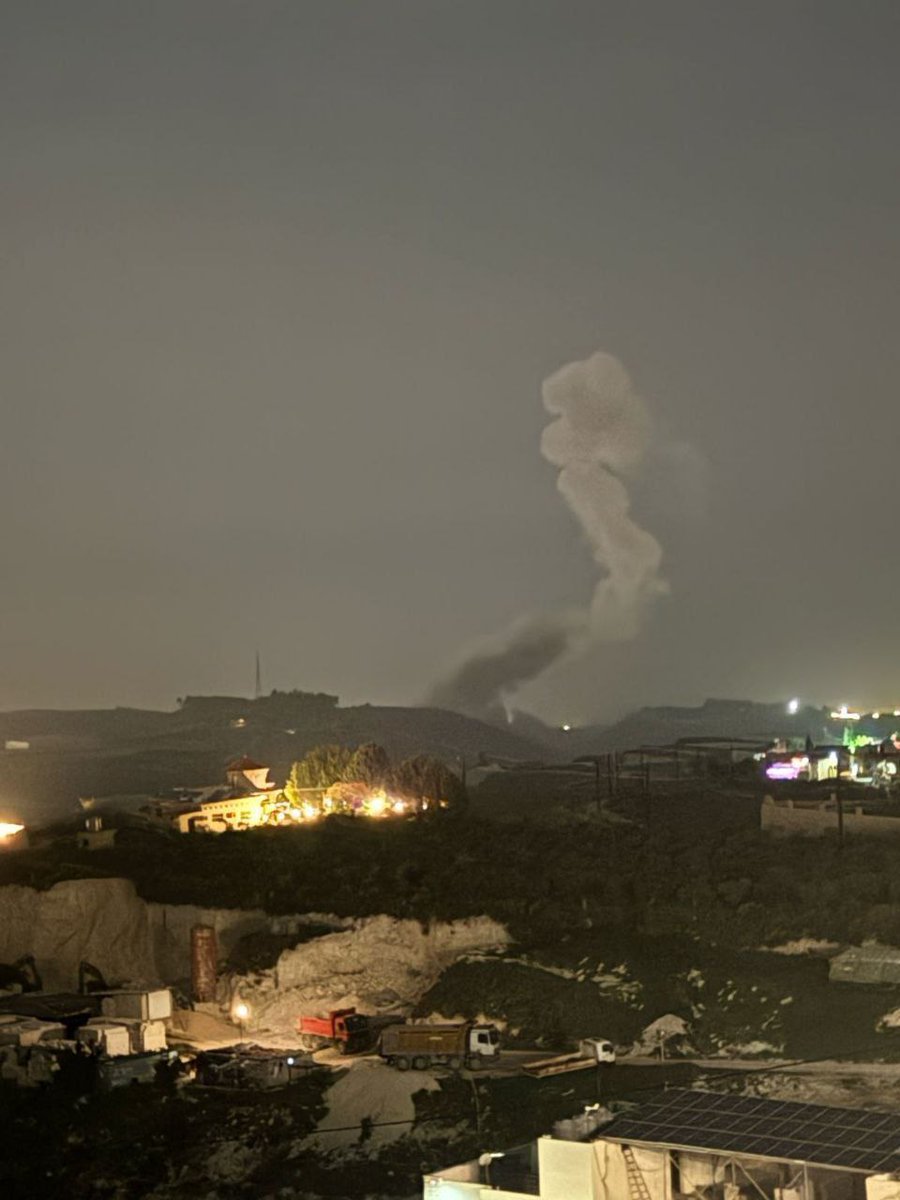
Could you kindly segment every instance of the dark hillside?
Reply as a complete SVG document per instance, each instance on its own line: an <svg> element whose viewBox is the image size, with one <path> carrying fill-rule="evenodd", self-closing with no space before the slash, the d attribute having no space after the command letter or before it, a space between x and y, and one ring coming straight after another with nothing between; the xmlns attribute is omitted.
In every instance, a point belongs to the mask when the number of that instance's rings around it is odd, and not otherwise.
<svg viewBox="0 0 900 1200"><path fill-rule="evenodd" d="M840 741L841 728L829 722L826 710L807 706L790 715L782 703L759 703L750 701L710 699L698 706L663 706L642 708L610 726L574 728L565 736L572 756L635 748L642 746L670 744L682 738L729 738L768 741L781 736L805 737L808 733L816 742Z"/></svg>
<svg viewBox="0 0 900 1200"><path fill-rule="evenodd" d="M526 738L455 713L437 709L391 708L368 705L341 708L334 696L296 692L272 694L254 701L238 697L187 697L174 712L122 709L83 711L28 710L0 714L0 748L11 740L29 742L29 749L0 749L0 818L16 819L38 825L73 812L77 797L159 792L179 786L200 786L221 780L225 763L245 753L270 765L274 779L283 781L293 763L318 744L335 743L353 747L372 740L382 744L395 761L423 753L442 759L452 767L475 762L481 753L512 759L539 759L548 752Z"/></svg>

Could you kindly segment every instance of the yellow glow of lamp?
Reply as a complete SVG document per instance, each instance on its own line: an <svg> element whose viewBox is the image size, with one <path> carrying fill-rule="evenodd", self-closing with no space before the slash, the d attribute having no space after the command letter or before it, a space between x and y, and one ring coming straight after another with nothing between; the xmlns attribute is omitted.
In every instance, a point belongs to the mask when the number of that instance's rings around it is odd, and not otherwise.
<svg viewBox="0 0 900 1200"><path fill-rule="evenodd" d="M244 1001L239 1001L233 1006L232 1013L232 1020L237 1022L239 1026L241 1034L241 1039L243 1042L245 1035L245 1026L250 1017L250 1008Z"/></svg>

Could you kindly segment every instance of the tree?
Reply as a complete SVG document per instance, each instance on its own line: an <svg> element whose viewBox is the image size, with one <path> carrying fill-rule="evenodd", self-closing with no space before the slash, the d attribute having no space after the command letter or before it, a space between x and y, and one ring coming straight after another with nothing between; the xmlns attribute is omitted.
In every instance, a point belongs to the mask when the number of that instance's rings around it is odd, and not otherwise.
<svg viewBox="0 0 900 1200"><path fill-rule="evenodd" d="M372 788L383 787L391 774L391 764L387 753L383 747L373 742L360 745L352 756L346 770L344 777L348 782L361 782Z"/></svg>
<svg viewBox="0 0 900 1200"><path fill-rule="evenodd" d="M289 801L295 801L297 789L314 788L326 788L347 778L347 769L354 755L347 748L335 745L328 745L312 748L303 759L293 764L288 782L285 788L285 795Z"/></svg>
<svg viewBox="0 0 900 1200"><path fill-rule="evenodd" d="M467 800L466 792L460 780L441 760L424 755L403 761L394 771L391 781L392 790L415 801L420 805L427 800L429 808L439 805L454 807L461 806Z"/></svg>

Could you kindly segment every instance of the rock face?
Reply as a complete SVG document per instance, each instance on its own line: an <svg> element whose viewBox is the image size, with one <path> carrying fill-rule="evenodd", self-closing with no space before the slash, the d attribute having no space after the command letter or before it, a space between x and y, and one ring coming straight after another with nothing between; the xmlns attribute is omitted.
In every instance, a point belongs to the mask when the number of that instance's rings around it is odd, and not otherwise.
<svg viewBox="0 0 900 1200"><path fill-rule="evenodd" d="M146 903L138 896L131 881L120 879L65 881L44 892L17 886L0 887L0 962L11 962L24 954L33 954L47 990L75 990L80 962L85 959L97 967L110 983L174 983L190 976L190 930L197 923L214 926L222 960L241 937L253 932L292 933L309 924L331 926L335 932L315 938L281 954L274 969L250 976L233 976L230 990L249 1000L254 1013L254 1028L294 1036L298 1014L325 1014L332 1008L354 1005L367 1012L408 1011L451 963L467 954L505 947L510 941L505 927L484 916L429 926L384 915L355 921L316 913L273 918L261 910L228 910Z"/></svg>
<svg viewBox="0 0 900 1200"><path fill-rule="evenodd" d="M190 929L197 923L211 925L216 929L220 954L223 959L244 934L260 931L289 932L312 920L339 928L345 922L317 914L274 918L260 910L229 910L147 903L138 897L132 882L122 879L64 881L43 892L16 886L0 887L0 962L11 962L25 954L33 954L47 990L71 990L77 988L79 963L85 959L98 968L109 982L171 983L190 976Z"/></svg>
<svg viewBox="0 0 900 1200"><path fill-rule="evenodd" d="M73 990L77 987L79 962L86 960L98 967L108 979L153 981L158 976L153 962L151 929L146 906L136 896L133 885L127 880L103 879L61 883L45 892L14 886L0 888L0 961L10 962L25 954L33 954L47 990Z"/></svg>

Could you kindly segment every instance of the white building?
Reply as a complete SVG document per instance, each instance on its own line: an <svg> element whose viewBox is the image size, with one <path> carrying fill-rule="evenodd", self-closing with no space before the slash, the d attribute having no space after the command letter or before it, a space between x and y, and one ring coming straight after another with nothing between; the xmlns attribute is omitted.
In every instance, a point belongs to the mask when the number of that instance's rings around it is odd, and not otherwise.
<svg viewBox="0 0 900 1200"><path fill-rule="evenodd" d="M277 794L276 784L269 779L269 767L244 756L226 765L227 786L200 790L196 807L173 814L173 822L178 830L183 833L199 830L210 832L222 832L228 829L246 829L267 823L269 810Z"/></svg>
<svg viewBox="0 0 900 1200"><path fill-rule="evenodd" d="M900 1114L752 1098L735 1095L675 1089L663 1092L633 1112L618 1116L580 1141L553 1136L506 1153L485 1153L481 1158L424 1176L424 1200L523 1200L536 1196L544 1200L678 1200L682 1197L719 1200L900 1200Z"/></svg>

